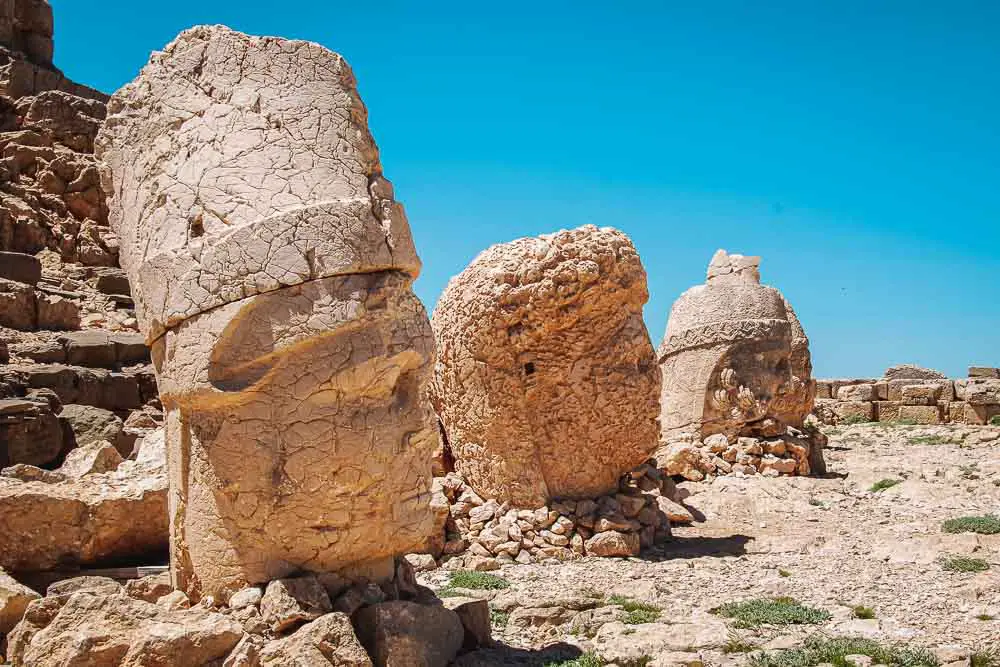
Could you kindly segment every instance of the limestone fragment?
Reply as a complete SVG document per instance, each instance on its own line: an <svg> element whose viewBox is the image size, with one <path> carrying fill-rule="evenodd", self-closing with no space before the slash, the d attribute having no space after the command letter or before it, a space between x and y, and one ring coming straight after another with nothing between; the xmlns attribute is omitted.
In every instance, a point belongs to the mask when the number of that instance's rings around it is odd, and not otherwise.
<svg viewBox="0 0 1000 667"><path fill-rule="evenodd" d="M427 315L410 287L420 268L404 212L383 172L353 75L343 58L314 43L244 35L221 26L199 26L182 33L109 101L109 117L96 141L113 227L120 238L121 263L128 275L140 327L150 345L165 415L170 467L171 564L174 584L196 599L206 594L225 599L234 591L302 571L324 573L364 565L421 548L431 531L430 458L438 442L436 425L423 397L434 353Z"/></svg>
<svg viewBox="0 0 1000 667"><path fill-rule="evenodd" d="M437 344L433 399L447 435L455 467L481 496L509 501L518 507L538 508L554 497L593 497L614 489L621 474L644 461L656 446L659 372L641 313L648 296L645 272L632 242L617 229L586 227L495 245L480 254L463 272L451 280L435 308L432 322Z"/></svg>

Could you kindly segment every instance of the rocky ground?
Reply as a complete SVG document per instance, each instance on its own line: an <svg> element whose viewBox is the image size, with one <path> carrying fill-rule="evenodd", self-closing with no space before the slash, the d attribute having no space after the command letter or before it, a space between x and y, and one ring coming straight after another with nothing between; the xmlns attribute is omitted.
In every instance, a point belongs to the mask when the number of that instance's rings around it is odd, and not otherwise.
<svg viewBox="0 0 1000 667"><path fill-rule="evenodd" d="M495 637L506 645L506 659L512 664L556 664L583 651L618 665L744 664L755 655L748 647L778 650L798 646L808 636L867 637L888 644L927 648L943 664L1000 665L1000 534L948 533L941 526L947 520L970 515L1000 515L1000 427L865 424L827 429L829 474L823 478L783 477L721 477L709 482L683 482L679 487L697 522L674 530L674 539L662 548L627 560L587 558L571 562L506 566L497 574L510 583L509 588L474 592L491 599ZM787 597L830 615L816 624L768 625L743 629L712 611L726 602ZM956 555L981 560L990 568L979 572L949 571L947 560ZM452 573L442 569L421 574L421 582L435 589L446 589ZM636 608L615 595L650 605L646 612Z"/></svg>

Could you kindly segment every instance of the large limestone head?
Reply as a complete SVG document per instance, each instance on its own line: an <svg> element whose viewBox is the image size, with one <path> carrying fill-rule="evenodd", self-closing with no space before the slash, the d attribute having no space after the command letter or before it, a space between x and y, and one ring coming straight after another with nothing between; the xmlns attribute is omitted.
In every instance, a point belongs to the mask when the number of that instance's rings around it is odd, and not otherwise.
<svg viewBox="0 0 1000 667"><path fill-rule="evenodd" d="M706 283L689 289L673 305L659 356L663 379L661 423L664 441L681 434L696 435L699 439L711 434L778 435L789 425L799 426L811 409L814 393L807 338L789 304L777 289L760 284L759 257L747 257L718 250L709 264Z"/></svg>
<svg viewBox="0 0 1000 667"><path fill-rule="evenodd" d="M433 358L433 340L427 315L410 288L420 268L405 215L384 177L352 72L342 57L314 43L244 35L218 25L187 30L151 59L138 78L111 97L108 119L97 141L113 225L121 240L121 258L131 280L141 327L150 343L164 409L170 467L171 561L174 584L192 595L219 595L303 570L321 572L357 570L421 547L434 525L430 507L430 460L439 438L425 395Z"/></svg>
<svg viewBox="0 0 1000 667"><path fill-rule="evenodd" d="M518 507L539 507L552 498L593 497L614 489L621 474L646 460L657 443L658 388L659 374L641 311L648 298L645 273L636 250L626 235L612 228L585 227L491 246L448 284L431 318L438 350L433 396L458 470L482 496L509 500Z"/></svg>

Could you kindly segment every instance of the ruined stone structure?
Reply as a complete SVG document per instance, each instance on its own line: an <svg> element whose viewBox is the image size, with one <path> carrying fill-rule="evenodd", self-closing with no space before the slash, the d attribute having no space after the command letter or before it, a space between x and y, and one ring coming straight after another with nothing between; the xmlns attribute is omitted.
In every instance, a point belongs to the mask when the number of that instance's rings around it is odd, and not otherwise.
<svg viewBox="0 0 1000 667"><path fill-rule="evenodd" d="M939 372L910 365L889 368L882 378L860 379L834 379L818 381L814 414L822 423L831 424L880 421L925 424L961 423L973 425L1000 424L1000 369L987 367L969 367L969 378L949 379Z"/></svg>
<svg viewBox="0 0 1000 667"><path fill-rule="evenodd" d="M420 267L403 210L384 177L351 69L341 57L313 43L247 36L216 25L186 30L149 62L138 78L111 97L108 119L97 142L112 224L121 238L121 261L131 280L140 327L151 346L165 412L170 483L171 563L174 585L196 598L208 594L224 597L248 583L266 582L297 571L330 572L373 568L421 545L430 531L430 458L439 438L424 393L433 355L433 340L426 313L410 289Z"/></svg>
<svg viewBox="0 0 1000 667"><path fill-rule="evenodd" d="M697 478L710 472L730 472L736 464L744 472L806 473L822 464L806 439L773 446L755 441L759 438L786 438L790 428L799 429L812 408L815 390L806 336L792 308L777 289L760 284L759 258L731 255L720 249L713 257L708 268L706 284L690 288L673 305L659 356L662 378L661 449L656 458L672 474L683 474L681 470L702 469L687 476Z"/></svg>
<svg viewBox="0 0 1000 667"><path fill-rule="evenodd" d="M553 498L591 498L614 490L622 473L645 461L656 446L659 372L641 311L648 298L645 272L630 240L617 229L586 227L495 245L480 254L463 272L451 280L435 308L432 324L437 344L434 393L435 407L446 432L455 467L482 497L508 501L517 508L538 508Z"/></svg>

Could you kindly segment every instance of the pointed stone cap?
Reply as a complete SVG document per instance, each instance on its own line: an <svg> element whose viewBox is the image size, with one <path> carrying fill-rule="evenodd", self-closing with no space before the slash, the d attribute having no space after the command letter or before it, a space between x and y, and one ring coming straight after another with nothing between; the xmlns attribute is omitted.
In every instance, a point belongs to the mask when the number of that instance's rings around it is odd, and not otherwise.
<svg viewBox="0 0 1000 667"><path fill-rule="evenodd" d="M758 256L745 256L738 254L729 254L725 249L719 249L713 256L708 267L706 282L710 284L719 284L739 282L760 284L759 264L762 259Z"/></svg>

